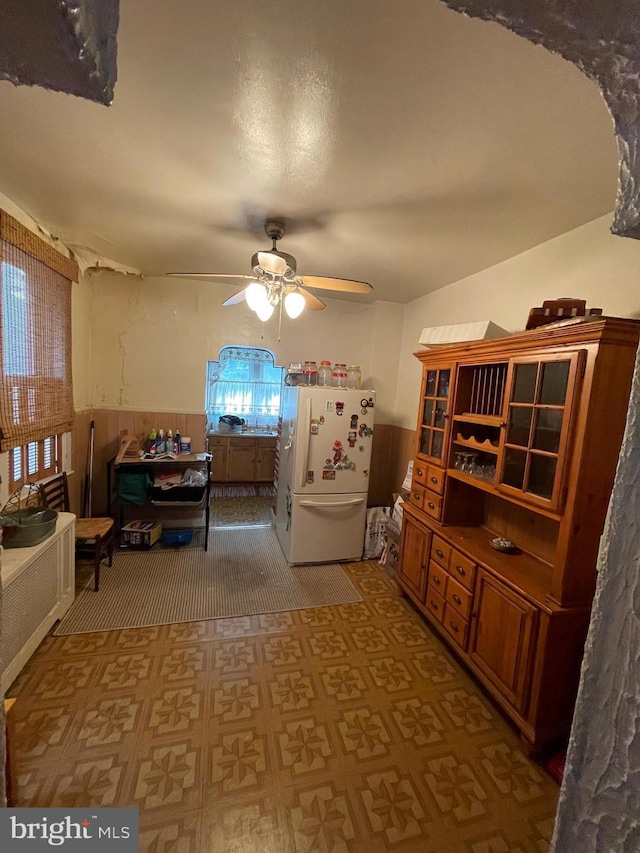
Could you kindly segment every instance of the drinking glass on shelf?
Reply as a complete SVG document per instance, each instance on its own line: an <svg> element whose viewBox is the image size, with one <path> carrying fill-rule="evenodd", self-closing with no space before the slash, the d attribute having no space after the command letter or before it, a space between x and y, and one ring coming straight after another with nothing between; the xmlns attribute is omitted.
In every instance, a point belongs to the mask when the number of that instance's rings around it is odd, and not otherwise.
<svg viewBox="0 0 640 853"><path fill-rule="evenodd" d="M465 453L461 452L455 452L454 457L453 467L457 470L463 470Z"/></svg>

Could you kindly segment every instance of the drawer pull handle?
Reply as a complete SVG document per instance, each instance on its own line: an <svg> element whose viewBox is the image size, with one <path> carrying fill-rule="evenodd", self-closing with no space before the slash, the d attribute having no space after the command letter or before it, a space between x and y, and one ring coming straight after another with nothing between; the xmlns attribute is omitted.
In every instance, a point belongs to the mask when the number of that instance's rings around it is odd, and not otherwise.
<svg viewBox="0 0 640 853"><path fill-rule="evenodd" d="M423 476L424 474L424 473L422 469L418 468L417 471L418 476Z"/></svg>
<svg viewBox="0 0 640 853"><path fill-rule="evenodd" d="M440 583L440 579L436 576L434 576L433 581L434 584L439 586L441 582Z"/></svg>
<svg viewBox="0 0 640 853"><path fill-rule="evenodd" d="M420 499L420 494L415 492L413 496L416 501L419 501Z"/></svg>
<svg viewBox="0 0 640 853"><path fill-rule="evenodd" d="M455 594L453 596L453 600L456 604L461 605L462 603L462 601L459 595Z"/></svg>
<svg viewBox="0 0 640 853"><path fill-rule="evenodd" d="M450 625L451 629L455 632L458 633L459 631L459 629L456 623L452 621L451 620Z"/></svg>
<svg viewBox="0 0 640 853"><path fill-rule="evenodd" d="M440 549L436 549L436 554L442 559L444 558L444 554L443 553Z"/></svg>
<svg viewBox="0 0 640 853"><path fill-rule="evenodd" d="M438 478L433 476L430 479L433 484L437 484L438 482Z"/></svg>
<svg viewBox="0 0 640 853"><path fill-rule="evenodd" d="M467 574L466 573L463 567L457 564L456 569L461 576L465 576Z"/></svg>
<svg viewBox="0 0 640 853"><path fill-rule="evenodd" d="M437 602L436 602L432 600L431 603L431 605L434 610L438 610L438 606Z"/></svg>
<svg viewBox="0 0 640 853"><path fill-rule="evenodd" d="M432 502L428 502L428 507L433 510L434 508L435 510L435 504Z"/></svg>

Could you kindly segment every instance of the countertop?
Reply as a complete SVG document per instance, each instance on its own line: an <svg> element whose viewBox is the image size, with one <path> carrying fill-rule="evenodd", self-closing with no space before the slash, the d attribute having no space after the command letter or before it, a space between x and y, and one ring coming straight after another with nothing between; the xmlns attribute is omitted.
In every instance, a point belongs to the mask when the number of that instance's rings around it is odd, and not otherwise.
<svg viewBox="0 0 640 853"><path fill-rule="evenodd" d="M223 430L210 430L207 434L208 437L249 437L253 438L258 437L277 437L278 433L276 431L256 430L248 429L244 431L240 430L221 431Z"/></svg>

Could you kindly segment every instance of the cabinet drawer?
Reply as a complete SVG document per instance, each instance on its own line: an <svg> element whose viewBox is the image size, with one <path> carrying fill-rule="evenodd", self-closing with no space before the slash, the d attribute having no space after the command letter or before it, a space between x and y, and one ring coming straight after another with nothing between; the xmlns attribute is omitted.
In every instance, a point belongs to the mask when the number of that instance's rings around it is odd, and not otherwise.
<svg viewBox="0 0 640 853"><path fill-rule="evenodd" d="M414 458L412 478L412 484L417 484L427 487L428 471L429 466L425 463Z"/></svg>
<svg viewBox="0 0 640 853"><path fill-rule="evenodd" d="M442 494L444 486L445 473L443 469L433 465L429 465L426 483L427 488L440 494Z"/></svg>
<svg viewBox="0 0 640 853"><path fill-rule="evenodd" d="M423 502L426 489L420 485L412 484L412 488L409 496L409 500L412 504L420 509L423 509Z"/></svg>
<svg viewBox="0 0 640 853"><path fill-rule="evenodd" d="M455 549L451 549L451 551L448 568L450 574L460 583L469 590L473 590L473 586L475 577L476 567L474 563Z"/></svg>
<svg viewBox="0 0 640 853"><path fill-rule="evenodd" d="M439 593L435 591L433 587L429 586L427 589L426 604L429 610L438 621L442 623L446 605L443 597Z"/></svg>
<svg viewBox="0 0 640 853"><path fill-rule="evenodd" d="M227 447L227 438L218 436L208 436L208 443L209 447Z"/></svg>
<svg viewBox="0 0 640 853"><path fill-rule="evenodd" d="M446 571L440 566L432 560L429 566L429 576L428 583L442 596L446 596L447 583L449 578Z"/></svg>
<svg viewBox="0 0 640 853"><path fill-rule="evenodd" d="M229 437L228 440L229 446L244 447L248 447L255 448L256 444L256 439L252 437Z"/></svg>
<svg viewBox="0 0 640 853"><path fill-rule="evenodd" d="M468 639L469 623L461 617L459 613L449 604L446 604L444 614L443 625L449 635L462 649L466 649Z"/></svg>
<svg viewBox="0 0 640 853"><path fill-rule="evenodd" d="M438 536L434 535L431 547L431 558L437 563L444 568L448 568L449 559L451 552L451 546Z"/></svg>
<svg viewBox="0 0 640 853"><path fill-rule="evenodd" d="M465 621L470 618L472 603L472 593L456 580L450 576L444 592L447 603L457 611Z"/></svg>
<svg viewBox="0 0 640 853"><path fill-rule="evenodd" d="M422 508L425 513L438 520L440 519L441 505L441 497L426 489L424 492Z"/></svg>

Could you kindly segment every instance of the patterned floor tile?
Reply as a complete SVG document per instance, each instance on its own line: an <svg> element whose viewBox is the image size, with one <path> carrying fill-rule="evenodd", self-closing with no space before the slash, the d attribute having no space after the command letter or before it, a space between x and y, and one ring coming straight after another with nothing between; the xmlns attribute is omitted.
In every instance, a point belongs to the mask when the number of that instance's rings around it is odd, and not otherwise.
<svg viewBox="0 0 640 853"><path fill-rule="evenodd" d="M15 683L12 738L17 806L136 806L140 809L141 849L156 853L252 853L317 853L547 853L558 795L554 781L522 752L517 734L416 612L399 595L392 581L373 560L345 567L364 601L341 606L46 639Z"/></svg>
<svg viewBox="0 0 640 853"><path fill-rule="evenodd" d="M170 811L164 810L160 813L141 811L140 819L139 850L151 853L198 853L209 848L202 844L201 835L202 814L200 810L184 810Z"/></svg>

